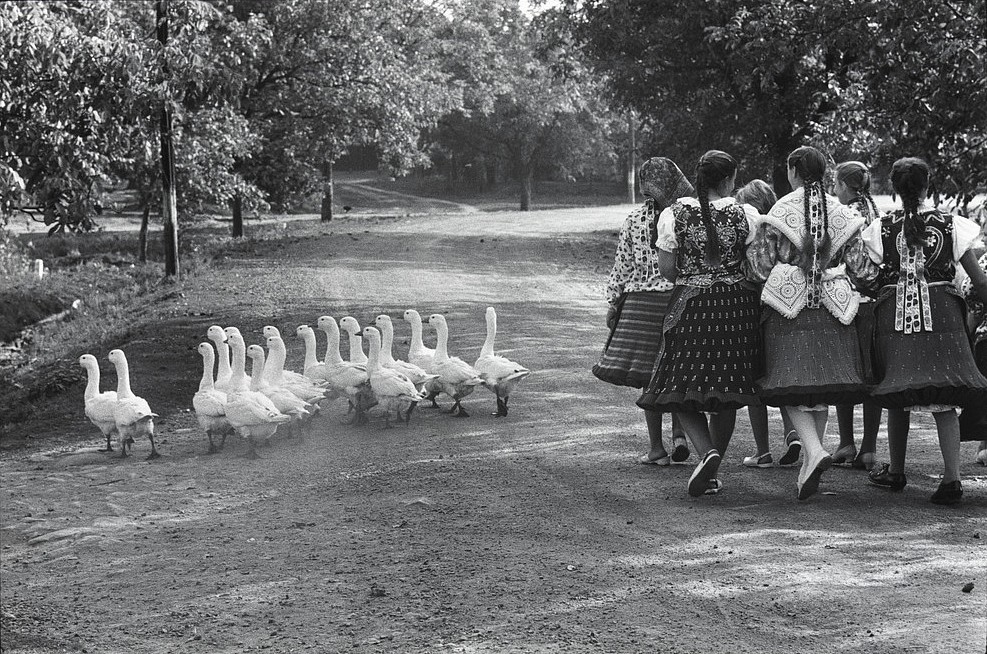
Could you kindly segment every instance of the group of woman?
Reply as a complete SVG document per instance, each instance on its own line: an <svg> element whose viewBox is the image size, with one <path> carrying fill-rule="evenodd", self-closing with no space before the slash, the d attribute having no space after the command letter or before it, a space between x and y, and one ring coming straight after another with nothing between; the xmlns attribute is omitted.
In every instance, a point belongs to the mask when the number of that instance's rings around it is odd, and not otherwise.
<svg viewBox="0 0 987 654"><path fill-rule="evenodd" d="M725 151L708 151L696 163L694 188L675 164L666 158L650 158L640 171L640 186L647 202L624 223L607 289L610 335L594 374L607 382L644 389L637 403L645 412L651 446L640 462L661 465L690 458L686 435L701 458L687 484L691 497L720 492L718 469L732 437L738 408L748 406L758 452L744 459L744 466L773 466L767 435L767 406L779 407L785 420L786 450L778 464L791 465L803 457L797 483L800 501L817 493L822 474L836 462L869 470L869 483L896 491L906 487L904 469L910 410L930 411L935 419L944 465L942 481L930 501L955 505L962 497L959 469L961 429L984 440L984 415L966 415L987 405L984 349L978 344L976 359L966 323L967 305L956 285L958 265L966 274L965 288L971 300L987 305L987 255L978 262L974 249L982 234L976 222L941 211L927 203L930 169L922 159L902 158L893 164L890 180L902 207L882 217L869 193L870 172L858 161L838 165L832 195L826 192L827 159L819 150L806 146L794 150L786 160L792 192L776 200L768 184L757 179L734 194L738 163ZM889 464L875 466L876 441L882 407L888 410ZM830 406L838 406L841 444L832 456L823 446ZM863 403L864 435L859 452L852 439L853 406ZM668 454L662 439L662 414L672 413L672 454ZM987 342L987 322L978 331ZM959 419L958 408L969 407Z"/></svg>

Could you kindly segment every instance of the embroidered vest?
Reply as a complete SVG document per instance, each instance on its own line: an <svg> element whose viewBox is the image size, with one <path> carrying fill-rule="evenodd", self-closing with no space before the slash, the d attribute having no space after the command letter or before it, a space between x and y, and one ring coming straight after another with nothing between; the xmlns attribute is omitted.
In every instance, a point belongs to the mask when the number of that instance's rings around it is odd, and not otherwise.
<svg viewBox="0 0 987 654"><path fill-rule="evenodd" d="M678 270L677 285L707 287L716 282L735 283L746 278L741 266L745 258L746 242L750 229L744 209L739 204L730 204L720 208L710 205L710 216L718 236L721 258L720 265L715 267L708 266L705 261L707 235L698 201L687 202L677 201L672 207L675 218L675 233L678 244L676 261Z"/></svg>
<svg viewBox="0 0 987 654"><path fill-rule="evenodd" d="M953 257L953 219L951 215L933 209L921 212L926 224L925 245L915 248L908 247L904 234L904 210L897 210L881 219L881 233L884 256L877 282L882 286L896 286L895 300L896 312L895 329L907 334L924 330L931 331L933 319L929 297L928 282L952 282L956 272Z"/></svg>
<svg viewBox="0 0 987 654"><path fill-rule="evenodd" d="M803 203L804 189L800 188L780 199L763 220L787 238L806 255L814 258L808 275L798 266L786 263L776 263L762 289L762 301L790 320L795 317L805 308L823 306L843 324L850 324L856 315L859 304L859 295L853 290L839 261L829 261L838 265L826 268L807 250L809 233L806 228ZM856 211L840 204L836 198L824 195L828 219L828 230L830 241L828 252L838 252L863 226L865 221ZM812 216L810 226L817 241L822 235L821 216Z"/></svg>

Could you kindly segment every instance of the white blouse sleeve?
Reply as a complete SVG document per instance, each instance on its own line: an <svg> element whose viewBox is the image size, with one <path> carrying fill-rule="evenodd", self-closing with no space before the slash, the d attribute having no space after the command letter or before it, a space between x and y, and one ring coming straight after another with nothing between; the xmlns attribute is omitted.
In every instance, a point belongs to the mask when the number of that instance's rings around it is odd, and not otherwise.
<svg viewBox="0 0 987 654"><path fill-rule="evenodd" d="M749 245L754 240L757 229L764 217L758 212L756 208L746 203L741 205L745 213L749 227L749 231L745 243Z"/></svg>
<svg viewBox="0 0 987 654"><path fill-rule="evenodd" d="M674 213L671 207L667 207L660 213L657 224L657 234L656 245L659 249L671 252L677 249L678 245L675 230L675 218Z"/></svg>
<svg viewBox="0 0 987 654"><path fill-rule="evenodd" d="M953 216L953 256L954 262L958 262L963 255L975 245L980 235L980 227L973 221L962 216Z"/></svg>
<svg viewBox="0 0 987 654"><path fill-rule="evenodd" d="M882 235L882 220L876 219L861 231L861 237L866 247L870 259L875 263L879 264L883 262L884 254Z"/></svg>

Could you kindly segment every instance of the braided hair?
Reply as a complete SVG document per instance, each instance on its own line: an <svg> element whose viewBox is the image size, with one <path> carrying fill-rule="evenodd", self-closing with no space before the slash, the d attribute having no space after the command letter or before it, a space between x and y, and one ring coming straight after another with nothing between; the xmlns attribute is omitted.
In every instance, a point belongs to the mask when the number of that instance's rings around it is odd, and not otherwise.
<svg viewBox="0 0 987 654"><path fill-rule="evenodd" d="M705 256L705 265L709 267L718 267L721 263L721 253L718 234L711 216L709 200L709 190L718 188L724 181L734 175L737 169L737 164L735 159L727 153L716 150L710 150L701 157L696 167L696 191L700 206L701 217L706 233Z"/></svg>
<svg viewBox="0 0 987 654"><path fill-rule="evenodd" d="M879 216L879 212L870 192L871 178L870 172L864 164L858 161L848 161L839 164L835 170L836 179L854 191L868 206L871 213L870 219L874 219Z"/></svg>
<svg viewBox="0 0 987 654"><path fill-rule="evenodd" d="M920 214L918 210L921 198L928 189L930 172L929 166L923 159L912 157L905 157L894 162L891 172L891 182L896 193L901 197L904 213L903 228L906 244L911 248L923 247L925 240L926 225L924 216Z"/></svg>
<svg viewBox="0 0 987 654"><path fill-rule="evenodd" d="M793 169L803 182L804 198L803 203L807 250L813 253L813 257L802 257L802 271L808 273L812 267L813 260L818 259L822 269L828 261L831 238L829 232L829 221L826 198L823 186L823 180L826 170L826 157L818 150L810 146L803 146L794 150L788 157L787 164L789 169ZM818 234L812 229L811 212L814 209L821 212L821 229L817 230Z"/></svg>

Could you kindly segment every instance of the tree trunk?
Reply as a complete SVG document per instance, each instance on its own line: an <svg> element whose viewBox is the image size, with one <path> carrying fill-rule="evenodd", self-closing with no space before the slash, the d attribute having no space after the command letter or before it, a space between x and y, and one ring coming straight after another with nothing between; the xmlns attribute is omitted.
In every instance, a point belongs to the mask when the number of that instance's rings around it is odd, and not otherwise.
<svg viewBox="0 0 987 654"><path fill-rule="evenodd" d="M321 221L326 222L332 221L333 216L333 161L327 158L323 163L323 195L321 207Z"/></svg>
<svg viewBox="0 0 987 654"><path fill-rule="evenodd" d="M497 161L494 159L486 162L485 166L487 189L495 189L497 185Z"/></svg>
<svg viewBox="0 0 987 654"><path fill-rule="evenodd" d="M533 166L529 163L524 163L521 168L521 174L520 181L521 185L520 208L521 211L529 211L531 203L533 175Z"/></svg>
<svg viewBox="0 0 987 654"><path fill-rule="evenodd" d="M138 255L140 263L146 263L147 259L147 237L149 222L149 217L151 209L149 204L144 204L140 229L139 234Z"/></svg>
<svg viewBox="0 0 987 654"><path fill-rule="evenodd" d="M242 238L244 234L242 208L242 196L237 192L232 201L232 238Z"/></svg>
<svg viewBox="0 0 987 654"><path fill-rule="evenodd" d="M172 117L170 108L166 102L162 108L160 119L161 158L162 166L162 210L164 234L165 276L179 276L177 204L177 198L174 183L174 159L172 145ZM168 0L156 0L157 37L163 48L168 42ZM163 69L164 78L167 80L169 76L167 61L165 61Z"/></svg>
<svg viewBox="0 0 987 654"><path fill-rule="evenodd" d="M633 113L628 113L628 123L629 145L627 163L627 192L628 202L632 204L636 202L635 194L636 150L635 129Z"/></svg>

